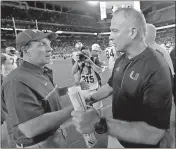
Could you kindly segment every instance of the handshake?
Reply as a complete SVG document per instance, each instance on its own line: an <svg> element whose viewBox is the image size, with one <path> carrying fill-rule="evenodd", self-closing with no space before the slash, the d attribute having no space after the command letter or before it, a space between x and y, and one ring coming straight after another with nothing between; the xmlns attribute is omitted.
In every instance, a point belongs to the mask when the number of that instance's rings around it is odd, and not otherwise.
<svg viewBox="0 0 176 149"><path fill-rule="evenodd" d="M97 142L97 140L94 133L94 127L91 127L95 125L93 124L92 126L92 122L94 123L100 120L99 116L97 116L97 114L96 110L89 106L86 102L86 97L87 99L91 98L89 96L91 95L86 94L83 92L80 91L82 90L78 87L73 87L68 89L68 94L69 96L75 111L73 111L71 115L73 116L72 120L75 125L78 132L82 133L85 140L86 144L88 148L91 148L95 146Z"/></svg>

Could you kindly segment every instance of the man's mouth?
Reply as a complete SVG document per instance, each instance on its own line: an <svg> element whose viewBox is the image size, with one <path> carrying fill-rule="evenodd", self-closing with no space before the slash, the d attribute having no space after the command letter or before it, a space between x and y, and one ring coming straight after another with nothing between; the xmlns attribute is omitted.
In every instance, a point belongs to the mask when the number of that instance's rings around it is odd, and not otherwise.
<svg viewBox="0 0 176 149"><path fill-rule="evenodd" d="M53 54L49 53L45 56L47 57L51 57L52 55Z"/></svg>
<svg viewBox="0 0 176 149"><path fill-rule="evenodd" d="M51 55L48 55L45 57L50 59L51 57Z"/></svg>

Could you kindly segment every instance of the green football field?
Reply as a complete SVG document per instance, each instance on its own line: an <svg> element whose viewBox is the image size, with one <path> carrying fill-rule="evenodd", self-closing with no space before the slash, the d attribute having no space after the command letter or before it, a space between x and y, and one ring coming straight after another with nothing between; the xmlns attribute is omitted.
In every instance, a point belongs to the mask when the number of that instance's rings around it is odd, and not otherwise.
<svg viewBox="0 0 176 149"><path fill-rule="evenodd" d="M71 74L71 68L72 64L71 63L71 59L68 59L64 60L54 60L53 62L54 64L49 67L53 69L54 78L55 82L61 87L71 86L75 85L74 82L73 76ZM68 135L67 136L69 146L72 147L78 148L85 147L85 143L82 137L75 129L70 119L69 121L64 124L63 126L66 130ZM108 117L110 117L112 114L111 107L109 106L111 103L111 97L110 97L107 99L103 100L104 107L102 111L103 116ZM99 148L99 147L103 148L107 147L107 135L97 135L98 141L98 143L96 147ZM171 128L173 133L175 134L175 108L174 103L172 107L171 118ZM108 80L111 74L107 71L105 71L101 76L102 80L102 84L105 84ZM68 95L61 97L61 103L63 106L64 107L72 103L69 101Z"/></svg>

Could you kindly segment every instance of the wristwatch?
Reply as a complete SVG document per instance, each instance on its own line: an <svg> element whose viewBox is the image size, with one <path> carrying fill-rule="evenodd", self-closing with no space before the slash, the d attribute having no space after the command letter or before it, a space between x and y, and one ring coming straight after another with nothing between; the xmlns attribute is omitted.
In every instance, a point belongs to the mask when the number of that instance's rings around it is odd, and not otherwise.
<svg viewBox="0 0 176 149"><path fill-rule="evenodd" d="M94 126L95 132L99 134L103 134L107 132L107 126L106 119L105 118L101 118L99 122L97 122Z"/></svg>

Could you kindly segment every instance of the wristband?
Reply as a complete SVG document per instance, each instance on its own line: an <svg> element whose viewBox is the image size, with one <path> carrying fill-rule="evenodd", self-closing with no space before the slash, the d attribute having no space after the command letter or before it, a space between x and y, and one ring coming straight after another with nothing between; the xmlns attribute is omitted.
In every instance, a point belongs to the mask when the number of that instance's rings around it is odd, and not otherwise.
<svg viewBox="0 0 176 149"><path fill-rule="evenodd" d="M108 128L107 127L106 119L105 118L101 118L99 122L94 125L94 127L95 131L99 134L103 134L107 132Z"/></svg>

